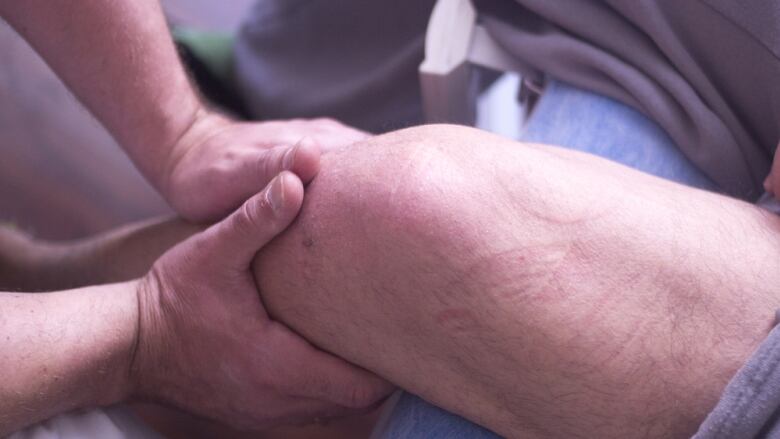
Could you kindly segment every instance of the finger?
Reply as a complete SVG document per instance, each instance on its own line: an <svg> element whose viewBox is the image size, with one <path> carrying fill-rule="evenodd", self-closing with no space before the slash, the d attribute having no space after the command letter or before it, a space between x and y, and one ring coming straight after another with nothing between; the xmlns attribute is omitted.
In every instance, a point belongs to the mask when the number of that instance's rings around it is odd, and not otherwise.
<svg viewBox="0 0 780 439"><path fill-rule="evenodd" d="M311 358L311 368L306 372L312 374L312 382L307 391L309 397L335 404L354 410L362 410L371 407L388 396L395 388L394 386L370 372L332 355L312 347Z"/></svg>
<svg viewBox="0 0 780 439"><path fill-rule="evenodd" d="M779 156L776 150L770 173L766 178L764 182L764 189L771 194L775 194L780 187L780 154ZM780 142L777 146L780 147Z"/></svg>
<svg viewBox="0 0 780 439"><path fill-rule="evenodd" d="M359 410L371 407L391 394L395 387L385 380L368 371L330 354L315 349L312 357L319 357L312 370L320 381L320 385L312 386L312 397L337 404L350 409Z"/></svg>
<svg viewBox="0 0 780 439"><path fill-rule="evenodd" d="M289 398L283 403L278 403L274 409L278 413L270 412L272 413L264 412L263 415L272 418L275 425L306 425L317 424L322 425L327 423L332 420L364 411L346 408L332 403L324 402L320 400L303 398Z"/></svg>
<svg viewBox="0 0 780 439"><path fill-rule="evenodd" d="M366 139L372 136L368 133L350 128L348 129L341 129L337 131L318 136L320 148L323 155L332 152L344 149Z"/></svg>
<svg viewBox="0 0 780 439"><path fill-rule="evenodd" d="M321 152L319 144L309 137L302 137L294 147L279 147L263 151L262 157L259 157L259 173L260 178L267 178L286 170L292 172L298 176L302 182L307 183L312 180L319 170ZM256 168L254 172L258 171Z"/></svg>
<svg viewBox="0 0 780 439"><path fill-rule="evenodd" d="M282 373L286 376L283 381L289 385L288 393L293 396L320 400L354 410L365 409L384 399L394 390L394 386L370 372L335 356L318 349L283 325L275 322L274 333L266 337L266 345L284 357L286 366Z"/></svg>
<svg viewBox="0 0 780 439"><path fill-rule="evenodd" d="M289 171L297 175L303 183L307 183L312 180L319 170L321 153L319 145L310 138L304 137L292 146L281 146L269 149L258 149L250 151L248 158L243 156L237 169L232 169L224 175L231 180L222 182L225 188L229 187L232 195L231 200L225 201L240 201L248 198L270 182L272 178L284 171Z"/></svg>
<svg viewBox="0 0 780 439"><path fill-rule="evenodd" d="M255 254L266 244L289 225L298 213L303 199L303 186L299 178L290 172L282 172L269 183L263 191L253 196L227 218L211 227L204 233L201 245L207 247L202 253L210 255L211 263L226 263L236 268L243 269L248 268Z"/></svg>

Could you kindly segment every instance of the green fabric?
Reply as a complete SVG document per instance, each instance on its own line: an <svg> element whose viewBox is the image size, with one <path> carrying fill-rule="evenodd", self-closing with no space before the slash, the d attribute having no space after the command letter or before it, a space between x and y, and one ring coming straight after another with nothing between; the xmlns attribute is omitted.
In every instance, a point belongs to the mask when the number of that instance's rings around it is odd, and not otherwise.
<svg viewBox="0 0 780 439"><path fill-rule="evenodd" d="M224 83L231 83L233 75L233 52L234 36L231 34L178 27L172 30L172 34L175 41L188 47L196 57L207 66L210 72Z"/></svg>

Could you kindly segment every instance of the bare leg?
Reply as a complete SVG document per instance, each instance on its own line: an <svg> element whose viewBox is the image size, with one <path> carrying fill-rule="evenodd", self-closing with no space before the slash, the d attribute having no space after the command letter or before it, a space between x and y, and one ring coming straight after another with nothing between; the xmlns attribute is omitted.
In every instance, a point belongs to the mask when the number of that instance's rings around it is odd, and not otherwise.
<svg viewBox="0 0 780 439"><path fill-rule="evenodd" d="M778 298L780 247L778 219L747 204L660 180L596 158L551 147L517 144L470 129L442 126L408 130L370 140L365 145L326 157L321 173L309 187L303 212L292 228L261 253L255 270L266 305L276 316L319 345L373 371L451 411L509 437L669 437L690 435L715 403L728 380L770 329Z"/></svg>
<svg viewBox="0 0 780 439"><path fill-rule="evenodd" d="M372 369L440 405L508 436L668 436L689 434L713 404L726 381L765 334L778 301L771 288L776 284L777 220L748 205L657 180L590 157L546 147L523 146L470 130L451 127L431 127L396 133L326 159L324 170L307 192L307 205L299 222L262 257L258 273L266 302L281 318L324 347Z"/></svg>

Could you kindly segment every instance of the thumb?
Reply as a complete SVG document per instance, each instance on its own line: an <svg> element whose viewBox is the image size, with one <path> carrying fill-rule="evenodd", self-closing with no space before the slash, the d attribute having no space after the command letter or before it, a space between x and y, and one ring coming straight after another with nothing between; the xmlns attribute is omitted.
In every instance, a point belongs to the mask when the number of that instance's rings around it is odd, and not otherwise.
<svg viewBox="0 0 780 439"><path fill-rule="evenodd" d="M334 403L343 407L360 410L368 408L387 397L395 388L392 384L366 370L325 352L312 348L310 368L308 373L315 374L314 378L307 381L310 385L306 396L323 401Z"/></svg>
<svg viewBox="0 0 780 439"><path fill-rule="evenodd" d="M286 170L295 173L302 181L307 183L312 180L319 170L320 164L321 150L319 144L309 137L303 137L292 147L279 146L261 151L256 160L247 160L240 173L247 179L248 187L260 187L256 185L258 181L264 182L272 176Z"/></svg>
<svg viewBox="0 0 780 439"><path fill-rule="evenodd" d="M213 263L226 263L238 269L248 269L256 253L290 224L300 210L303 198L303 183L294 173L284 171L273 179L261 192L253 196L224 220L212 226L206 231L201 245L206 247L203 254L209 254Z"/></svg>
<svg viewBox="0 0 780 439"><path fill-rule="evenodd" d="M778 151L776 148L774 158L771 169L769 174L764 181L763 185L765 190L771 194L775 195L779 189L780 191L780 155L778 155ZM780 144L777 145L780 147Z"/></svg>

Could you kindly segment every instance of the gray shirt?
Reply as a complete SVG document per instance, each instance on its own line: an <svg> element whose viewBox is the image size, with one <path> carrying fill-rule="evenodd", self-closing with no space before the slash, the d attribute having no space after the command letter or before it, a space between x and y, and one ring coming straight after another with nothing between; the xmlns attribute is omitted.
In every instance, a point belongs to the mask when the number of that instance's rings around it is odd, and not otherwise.
<svg viewBox="0 0 780 439"><path fill-rule="evenodd" d="M780 3L768 0L735 1L723 0L602 0L475 0L487 29L502 45L527 64L573 84L615 98L640 110L663 127L685 155L728 193L738 197L755 200L761 192L761 183L768 173L772 154L780 136Z"/></svg>
<svg viewBox="0 0 780 439"><path fill-rule="evenodd" d="M240 30L235 49L237 78L240 89L253 116L260 118L332 117L371 132L383 132L421 123L422 117L417 68L423 58L424 32L435 0L259 0Z"/></svg>
<svg viewBox="0 0 780 439"><path fill-rule="evenodd" d="M780 328L775 326L747 363L743 365L727 386L717 405L699 427L693 439L747 439L751 438L772 439L780 439ZM780 311L776 314L780 318Z"/></svg>

